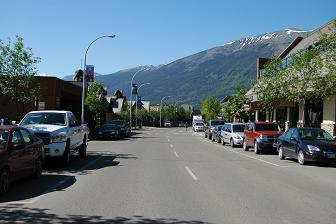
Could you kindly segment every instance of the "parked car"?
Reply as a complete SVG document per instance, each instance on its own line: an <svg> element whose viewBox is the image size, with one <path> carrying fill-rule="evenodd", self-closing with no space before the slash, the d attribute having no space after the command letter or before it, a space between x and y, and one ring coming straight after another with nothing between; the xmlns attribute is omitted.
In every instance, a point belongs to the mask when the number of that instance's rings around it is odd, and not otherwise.
<svg viewBox="0 0 336 224"><path fill-rule="evenodd" d="M183 121L179 121L178 126L181 127L185 127L186 123Z"/></svg>
<svg viewBox="0 0 336 224"><path fill-rule="evenodd" d="M171 122L169 121L165 121L164 123L164 127L171 127Z"/></svg>
<svg viewBox="0 0 336 224"><path fill-rule="evenodd" d="M212 132L215 127L216 126L220 125L224 125L224 121L222 120L209 120L205 126L204 127L204 133L205 138L213 139L212 138Z"/></svg>
<svg viewBox="0 0 336 224"><path fill-rule="evenodd" d="M243 123L226 123L223 127L221 131L221 142L224 146L227 142L228 143L230 144L232 148L239 145L240 146L244 145L243 144L244 138L244 132L245 124Z"/></svg>
<svg viewBox="0 0 336 224"><path fill-rule="evenodd" d="M194 132L198 132L199 131L203 132L204 130L204 123L201 121L197 121L193 123L193 127L192 128Z"/></svg>
<svg viewBox="0 0 336 224"><path fill-rule="evenodd" d="M287 157L293 158L298 160L299 164L303 165L311 161L323 162L332 163L336 163L336 141L329 133L322 129L318 128L291 128L278 138L278 155L281 160L285 159Z"/></svg>
<svg viewBox="0 0 336 224"><path fill-rule="evenodd" d="M277 144L276 143L279 136L283 133L278 125L278 124L270 122L250 122L245 125L244 133L245 137L243 143L243 149L248 152L249 147L253 147L256 154L260 153L267 150L276 152L276 148Z"/></svg>
<svg viewBox="0 0 336 224"><path fill-rule="evenodd" d="M129 124L124 120L113 120L108 123L110 124L114 124L116 127L118 131L119 136L120 138L129 137L131 134L131 130Z"/></svg>
<svg viewBox="0 0 336 224"><path fill-rule="evenodd" d="M217 126L216 125L212 132L212 141L216 141L214 142L220 143L221 141L221 131L224 126L220 125Z"/></svg>
<svg viewBox="0 0 336 224"><path fill-rule="evenodd" d="M89 128L76 119L75 115L71 111L49 110L43 111L33 111L26 114L19 124L19 126L24 127L33 131L35 135L43 140L45 148L46 158L59 158L63 166L68 166L70 163L70 155L77 154L81 157L86 157L87 151L87 141L89 133Z"/></svg>
<svg viewBox="0 0 336 224"><path fill-rule="evenodd" d="M9 126L1 125L0 128L0 194L5 194L9 188L10 182L27 176L32 175L37 178L41 176L42 172L42 168L44 160L44 150L43 141L37 137L31 132L25 128L14 126Z"/></svg>
<svg viewBox="0 0 336 224"><path fill-rule="evenodd" d="M119 132L117 126L114 124L103 124L99 131L98 132L98 138L103 140L104 139L111 139L115 140L119 138Z"/></svg>

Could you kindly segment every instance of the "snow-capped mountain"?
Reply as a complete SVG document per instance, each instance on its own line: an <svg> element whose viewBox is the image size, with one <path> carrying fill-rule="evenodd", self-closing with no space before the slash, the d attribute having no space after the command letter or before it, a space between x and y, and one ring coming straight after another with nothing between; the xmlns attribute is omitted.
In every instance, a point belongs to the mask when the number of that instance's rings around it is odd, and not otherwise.
<svg viewBox="0 0 336 224"><path fill-rule="evenodd" d="M177 60L165 65L155 66L147 66L146 70L137 75L135 82L144 83L148 82L152 83L141 90L142 99L149 100L157 104L163 96L169 95L181 98L187 103L198 104L203 101L206 97L211 96L221 98L234 92L236 83L241 83L247 90L250 86L251 80L255 78L256 70L256 61L258 57L270 58L274 55L279 55L294 39L299 36L305 37L309 32L291 28L278 31L240 39ZM127 97L129 94L129 87L132 74L143 67L138 67L130 69L124 70L111 74L97 77L97 81L105 83L111 95L117 89L122 89Z"/></svg>

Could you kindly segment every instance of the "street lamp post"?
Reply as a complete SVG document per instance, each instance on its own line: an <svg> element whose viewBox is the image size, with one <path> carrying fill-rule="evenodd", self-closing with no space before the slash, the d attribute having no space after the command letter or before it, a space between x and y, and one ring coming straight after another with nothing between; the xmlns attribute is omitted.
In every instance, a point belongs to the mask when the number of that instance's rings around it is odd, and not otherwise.
<svg viewBox="0 0 336 224"><path fill-rule="evenodd" d="M87 53L91 45L96 41L102 38L106 38L105 37L109 38L113 38L117 35L112 34L114 35L104 35L97 38L90 43L87 48L85 52L84 61L84 65L82 81L82 94L81 117L81 123L84 123L84 111L85 93L85 88L86 68Z"/></svg>
<svg viewBox="0 0 336 224"><path fill-rule="evenodd" d="M143 83L145 84L141 84L138 88L138 90L136 95L136 99L135 106L136 104L135 113L135 130L137 127L137 110L138 104L137 106L138 98L138 93L141 87L146 86L144 85L149 85L152 83Z"/></svg>
<svg viewBox="0 0 336 224"><path fill-rule="evenodd" d="M177 118L176 120L177 107L176 109L177 103L182 102L184 101L182 100L177 100L174 105L174 107L175 113L174 111L175 124L178 122L176 122Z"/></svg>
<svg viewBox="0 0 336 224"><path fill-rule="evenodd" d="M132 86L134 77L141 71L144 71L145 69L146 68L142 68L140 69L133 74L131 81L130 101L129 117L130 127L132 130Z"/></svg>
<svg viewBox="0 0 336 224"><path fill-rule="evenodd" d="M161 99L160 108L160 127L162 127L162 103L164 99L171 97L172 96L165 96Z"/></svg>

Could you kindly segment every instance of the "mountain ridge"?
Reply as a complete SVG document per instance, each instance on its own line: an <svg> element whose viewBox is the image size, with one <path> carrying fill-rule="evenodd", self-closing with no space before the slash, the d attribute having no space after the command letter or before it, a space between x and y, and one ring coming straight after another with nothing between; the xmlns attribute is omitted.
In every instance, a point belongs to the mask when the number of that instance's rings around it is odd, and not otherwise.
<svg viewBox="0 0 336 224"><path fill-rule="evenodd" d="M141 89L142 99L158 103L163 96L170 95L174 96L173 100L182 99L186 103L199 105L207 96L212 96L220 99L226 95L232 94L235 89L235 85L239 83L243 85L246 90L250 87L250 80L255 77L256 65L256 58L261 57L268 58L281 53L296 37L309 35L310 31L306 31L294 28L286 28L286 29L254 36L241 38L238 40L233 41L186 56L166 64L156 66L152 65L139 66L96 77L96 81L101 82L107 87L109 95L113 93L116 89L122 89L125 95L129 97L130 91L130 81L133 74L140 69L146 68L148 70L139 72L133 82L139 84L148 82L152 84Z"/></svg>

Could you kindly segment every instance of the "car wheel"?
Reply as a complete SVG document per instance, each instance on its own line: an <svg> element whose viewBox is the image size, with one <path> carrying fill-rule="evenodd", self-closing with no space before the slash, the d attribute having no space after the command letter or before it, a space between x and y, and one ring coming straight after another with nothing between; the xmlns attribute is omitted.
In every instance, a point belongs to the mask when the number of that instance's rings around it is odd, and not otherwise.
<svg viewBox="0 0 336 224"><path fill-rule="evenodd" d="M233 149L235 146L233 139L231 137L230 142L230 144Z"/></svg>
<svg viewBox="0 0 336 224"><path fill-rule="evenodd" d="M224 138L221 139L222 145L226 145L225 144Z"/></svg>
<svg viewBox="0 0 336 224"><path fill-rule="evenodd" d="M221 143L221 139L218 135L217 142L217 143Z"/></svg>
<svg viewBox="0 0 336 224"><path fill-rule="evenodd" d="M215 135L212 135L211 140L214 141L215 141L214 136Z"/></svg>
<svg viewBox="0 0 336 224"><path fill-rule="evenodd" d="M300 165L305 165L306 163L303 151L301 149L298 153L298 161Z"/></svg>
<svg viewBox="0 0 336 224"><path fill-rule="evenodd" d="M258 146L257 141L255 141L254 146L254 150L255 154L259 154L260 152L260 150Z"/></svg>
<svg viewBox="0 0 336 224"><path fill-rule="evenodd" d="M62 164L64 167L68 167L70 163L70 142L68 141L66 145L66 147L64 153L62 157Z"/></svg>
<svg viewBox="0 0 336 224"><path fill-rule="evenodd" d="M0 195L7 193L9 189L9 173L7 169L3 169L2 171L1 169L0 178Z"/></svg>
<svg viewBox="0 0 336 224"><path fill-rule="evenodd" d="M284 154L283 153L283 149L281 145L278 150L278 155L280 159L280 160L284 160L285 158Z"/></svg>
<svg viewBox="0 0 336 224"><path fill-rule="evenodd" d="M205 133L204 137L207 138L208 137L206 133Z"/></svg>
<svg viewBox="0 0 336 224"><path fill-rule="evenodd" d="M243 143L243 147L244 151L248 151L249 149L249 147L246 142L246 139L244 139Z"/></svg>
<svg viewBox="0 0 336 224"><path fill-rule="evenodd" d="M35 168L33 176L34 178L38 178L41 177L43 168L42 159L40 158L38 158L35 163Z"/></svg>
<svg viewBox="0 0 336 224"><path fill-rule="evenodd" d="M79 157L84 158L86 157L87 153L87 143L86 136L84 136L83 142L80 147L79 150Z"/></svg>

